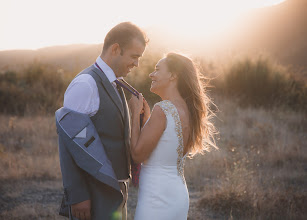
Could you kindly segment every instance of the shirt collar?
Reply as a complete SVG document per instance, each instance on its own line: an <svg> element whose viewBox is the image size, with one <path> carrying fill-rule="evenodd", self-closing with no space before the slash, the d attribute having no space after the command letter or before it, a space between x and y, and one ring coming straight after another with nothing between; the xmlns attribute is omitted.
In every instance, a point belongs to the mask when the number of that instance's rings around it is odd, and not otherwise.
<svg viewBox="0 0 307 220"><path fill-rule="evenodd" d="M100 56L98 56L98 58L96 60L97 65L100 67L105 74L108 79L111 82L109 83L113 83L116 79L121 79L124 77L120 77L116 78L116 76L113 70L102 60ZM95 65L94 66L97 68Z"/></svg>

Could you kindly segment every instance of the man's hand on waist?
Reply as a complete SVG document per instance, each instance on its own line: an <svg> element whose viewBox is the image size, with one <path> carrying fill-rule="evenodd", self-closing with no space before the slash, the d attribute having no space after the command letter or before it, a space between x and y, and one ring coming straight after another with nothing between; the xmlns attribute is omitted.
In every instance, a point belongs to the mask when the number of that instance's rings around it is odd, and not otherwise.
<svg viewBox="0 0 307 220"><path fill-rule="evenodd" d="M80 220L90 220L91 218L91 201L89 200L85 200L85 201L71 205L71 207L72 215Z"/></svg>

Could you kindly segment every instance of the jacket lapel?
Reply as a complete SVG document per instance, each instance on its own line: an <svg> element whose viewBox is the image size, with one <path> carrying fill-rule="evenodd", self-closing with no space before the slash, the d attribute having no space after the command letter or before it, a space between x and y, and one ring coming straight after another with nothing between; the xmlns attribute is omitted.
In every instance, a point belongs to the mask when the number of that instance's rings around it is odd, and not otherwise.
<svg viewBox="0 0 307 220"><path fill-rule="evenodd" d="M111 98L113 102L114 102L121 114L124 120L124 109L122 108L122 104L114 88L108 79L105 74L98 69L93 66L92 65L93 70L101 79L102 84Z"/></svg>

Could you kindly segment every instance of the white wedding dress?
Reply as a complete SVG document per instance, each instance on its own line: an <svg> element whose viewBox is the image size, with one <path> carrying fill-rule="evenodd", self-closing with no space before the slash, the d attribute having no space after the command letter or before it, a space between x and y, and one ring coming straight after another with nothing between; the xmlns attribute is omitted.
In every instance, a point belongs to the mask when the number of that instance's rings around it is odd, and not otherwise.
<svg viewBox="0 0 307 220"><path fill-rule="evenodd" d="M170 101L165 100L155 104L160 106L165 114L167 119L166 128L161 137L155 149L150 156L146 163L142 164L140 176L138 196L138 201L134 219L139 220L186 220L187 218L189 206L189 195L184 176L184 162L187 155L183 155L183 138L180 118L176 108Z"/></svg>

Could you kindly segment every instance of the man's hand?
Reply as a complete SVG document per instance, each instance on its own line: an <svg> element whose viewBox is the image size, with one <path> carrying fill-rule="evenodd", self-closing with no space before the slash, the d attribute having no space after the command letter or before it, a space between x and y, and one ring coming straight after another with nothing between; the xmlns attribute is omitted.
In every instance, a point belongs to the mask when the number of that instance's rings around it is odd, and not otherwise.
<svg viewBox="0 0 307 220"><path fill-rule="evenodd" d="M85 201L75 204L71 205L71 207L72 215L80 220L90 220L91 218L91 201L89 200L85 200Z"/></svg>
<svg viewBox="0 0 307 220"><path fill-rule="evenodd" d="M139 98L135 97L137 96L132 96L128 103L128 105L133 116L134 114L135 116L141 114L143 107L143 97L141 93L139 93Z"/></svg>

